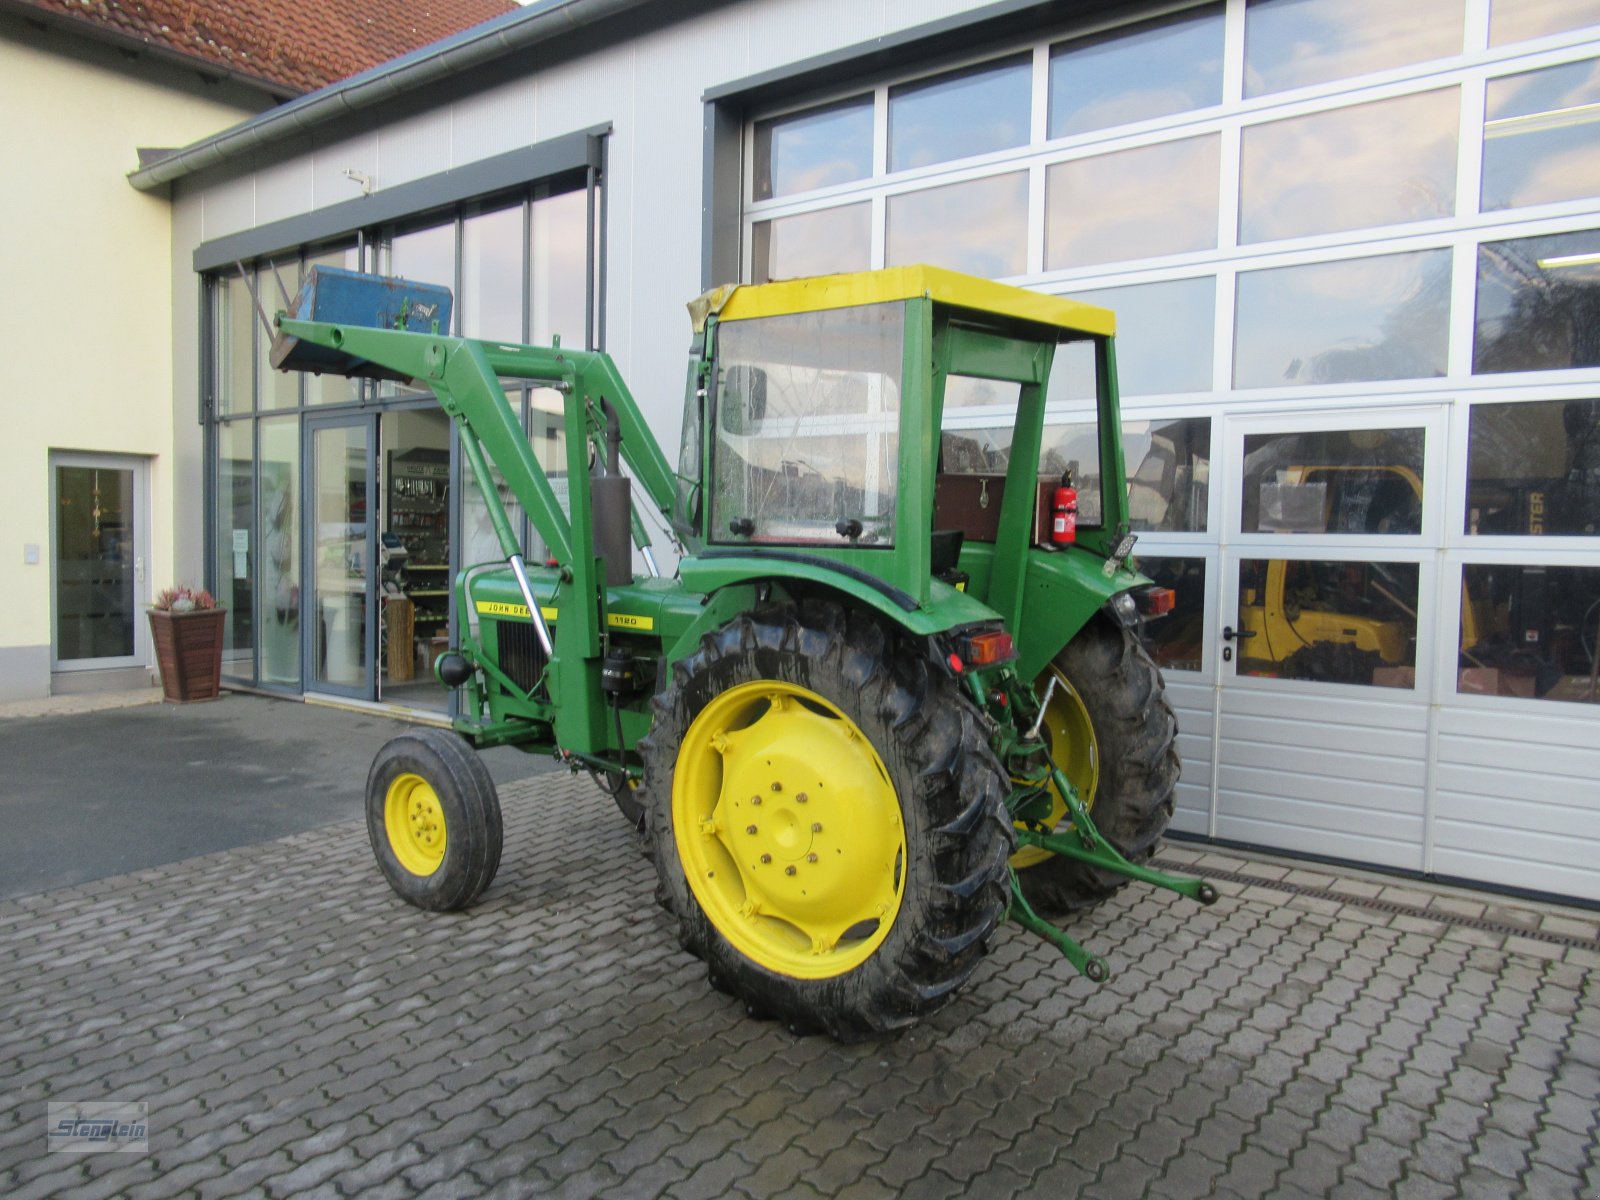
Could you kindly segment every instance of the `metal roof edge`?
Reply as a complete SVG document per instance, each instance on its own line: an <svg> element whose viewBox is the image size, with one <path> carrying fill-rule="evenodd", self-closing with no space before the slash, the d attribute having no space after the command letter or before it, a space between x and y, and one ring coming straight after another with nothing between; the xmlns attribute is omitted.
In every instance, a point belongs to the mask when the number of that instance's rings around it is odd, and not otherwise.
<svg viewBox="0 0 1600 1200"><path fill-rule="evenodd" d="M128 181L138 191L155 192L176 180L329 124L342 116L372 108L411 89L465 73L491 61L642 6L651 0L544 0L525 9L509 13L280 106L181 149L166 158L129 172Z"/></svg>

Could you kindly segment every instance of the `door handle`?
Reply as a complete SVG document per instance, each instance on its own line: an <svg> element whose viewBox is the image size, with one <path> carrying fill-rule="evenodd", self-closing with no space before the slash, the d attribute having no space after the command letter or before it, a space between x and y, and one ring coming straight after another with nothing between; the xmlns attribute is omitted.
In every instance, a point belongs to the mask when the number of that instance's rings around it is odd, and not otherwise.
<svg viewBox="0 0 1600 1200"><path fill-rule="evenodd" d="M1252 638L1256 635L1256 631L1235 630L1230 626L1226 626L1222 633L1223 640L1228 641L1237 639L1242 640Z"/></svg>

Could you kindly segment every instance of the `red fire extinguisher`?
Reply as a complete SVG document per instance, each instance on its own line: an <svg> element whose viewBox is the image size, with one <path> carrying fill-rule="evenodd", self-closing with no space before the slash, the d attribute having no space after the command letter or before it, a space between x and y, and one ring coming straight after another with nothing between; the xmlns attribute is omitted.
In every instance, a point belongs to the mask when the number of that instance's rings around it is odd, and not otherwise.
<svg viewBox="0 0 1600 1200"><path fill-rule="evenodd" d="M1056 488L1052 505L1052 524L1051 539L1054 544L1074 544L1076 536L1077 514L1077 492L1073 483L1072 474L1069 469L1063 473L1061 484Z"/></svg>

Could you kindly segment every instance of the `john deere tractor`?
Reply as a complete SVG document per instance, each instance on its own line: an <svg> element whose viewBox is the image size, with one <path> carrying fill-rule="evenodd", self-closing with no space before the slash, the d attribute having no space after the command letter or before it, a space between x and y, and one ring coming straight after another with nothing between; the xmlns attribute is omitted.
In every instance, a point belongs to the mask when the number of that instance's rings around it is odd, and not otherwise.
<svg viewBox="0 0 1600 1200"><path fill-rule="evenodd" d="M1145 866L1170 817L1177 770L1174 717L1136 629L1172 601L1130 568L1110 312L921 266L717 290L695 302L679 467L674 471L606 354L451 337L447 290L315 268L278 331L272 361L282 367L408 380L431 390L457 427L463 459L488 507L504 560L466 566L453 582L459 641L435 666L441 683L462 692L454 733L419 728L384 745L369 774L367 819L379 866L403 899L435 911L468 907L492 880L502 851L499 801L475 749L510 744L595 773L645 840L682 945L706 962L711 982L793 1028L852 1038L898 1030L943 1005L971 974L1006 916L1046 938L1095 981L1108 967L1043 917L1096 903L1132 877L1210 904L1213 889ZM500 386L505 378L534 380L563 394L567 485L558 499ZM1052 388L1079 400L1089 453L1040 472ZM999 429L979 466L947 462L963 439L940 436L946 407L979 399ZM530 518L544 549L530 565L493 486L492 463ZM636 490L677 544L676 574L663 578L631 497Z"/></svg>

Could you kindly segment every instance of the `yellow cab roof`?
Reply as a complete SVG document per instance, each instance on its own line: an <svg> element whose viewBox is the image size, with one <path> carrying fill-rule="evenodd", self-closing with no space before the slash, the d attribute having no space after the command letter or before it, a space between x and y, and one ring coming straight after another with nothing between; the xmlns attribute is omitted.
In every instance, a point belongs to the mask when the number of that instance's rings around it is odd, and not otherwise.
<svg viewBox="0 0 1600 1200"><path fill-rule="evenodd" d="M719 317L725 321L850 307L925 297L946 305L1059 327L1064 330L1110 336L1115 333L1115 316L1110 310L932 266L907 266L864 272L811 277L735 288L720 306Z"/></svg>

